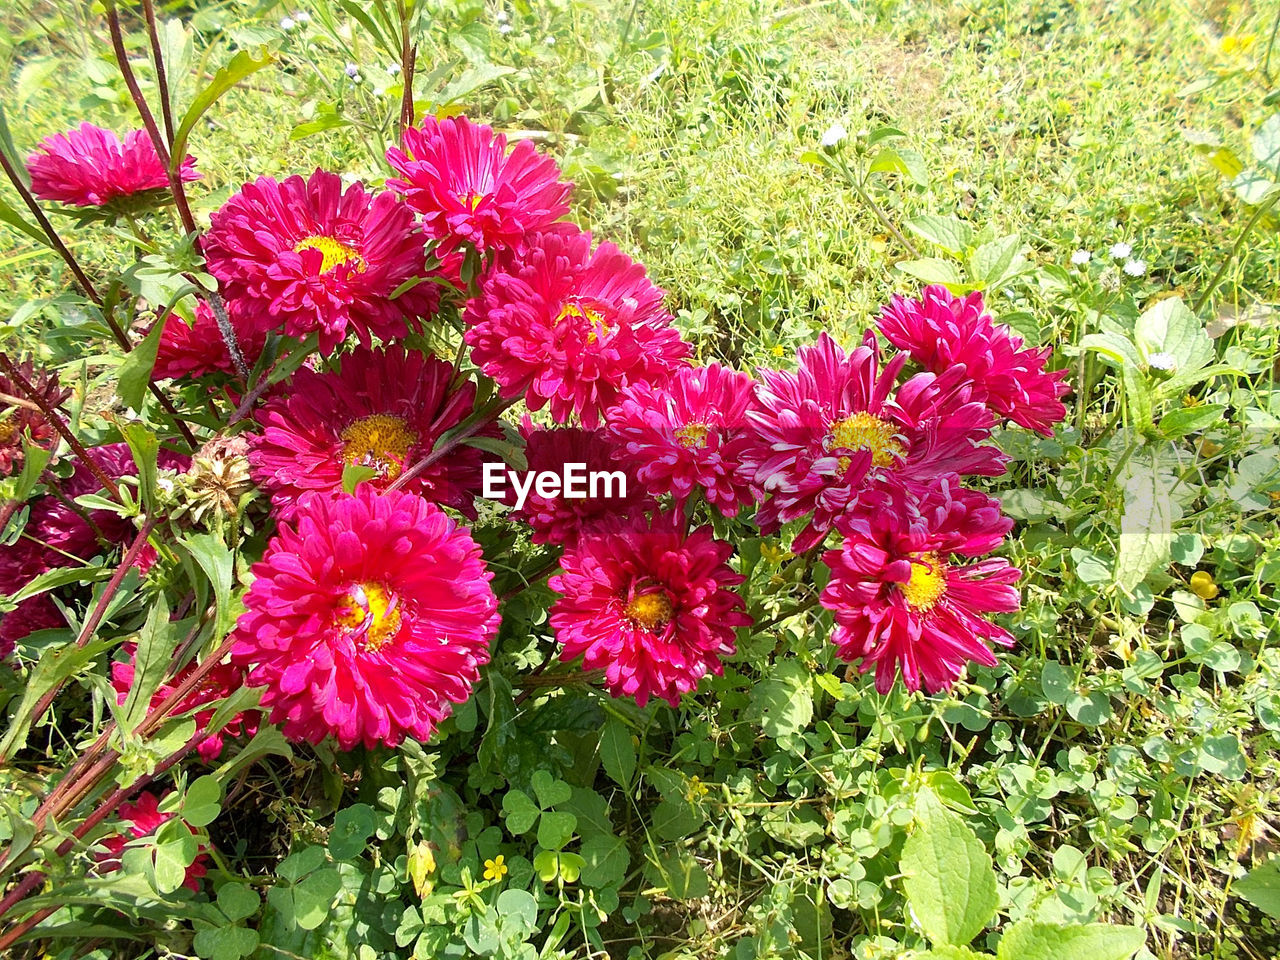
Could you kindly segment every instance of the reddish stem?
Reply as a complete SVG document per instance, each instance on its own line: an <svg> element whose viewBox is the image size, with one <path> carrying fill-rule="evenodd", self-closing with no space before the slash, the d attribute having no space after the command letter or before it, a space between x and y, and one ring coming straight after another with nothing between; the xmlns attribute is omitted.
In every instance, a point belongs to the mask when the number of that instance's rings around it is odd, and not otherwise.
<svg viewBox="0 0 1280 960"><path fill-rule="evenodd" d="M143 0L143 6L156 74L157 84L161 100L161 109L165 130L166 142L171 145L174 139L175 131L171 110L170 98L165 67L156 22L153 0Z"/></svg>

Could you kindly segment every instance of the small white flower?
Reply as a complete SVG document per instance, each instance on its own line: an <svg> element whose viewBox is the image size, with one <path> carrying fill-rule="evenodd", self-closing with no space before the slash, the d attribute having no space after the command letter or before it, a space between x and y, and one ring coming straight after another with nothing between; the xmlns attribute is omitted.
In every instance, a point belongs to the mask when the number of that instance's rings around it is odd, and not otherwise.
<svg viewBox="0 0 1280 960"><path fill-rule="evenodd" d="M509 23L504 23L499 26L499 30L500 34L505 35L511 33L513 28Z"/></svg>
<svg viewBox="0 0 1280 960"><path fill-rule="evenodd" d="M495 19L500 23L505 23L508 21L509 17L505 10L499 10L495 15Z"/></svg>
<svg viewBox="0 0 1280 960"><path fill-rule="evenodd" d="M311 15L306 10L299 10L294 15L294 19L300 24L308 24L311 20Z"/></svg>
<svg viewBox="0 0 1280 960"><path fill-rule="evenodd" d="M280 22L280 26L284 31L289 32L293 30L297 25L295 21L289 17L285 17Z"/></svg>
<svg viewBox="0 0 1280 960"><path fill-rule="evenodd" d="M1091 254L1088 250L1078 249L1072 254L1070 262L1076 266L1083 266L1090 262L1091 258Z"/></svg>
<svg viewBox="0 0 1280 960"><path fill-rule="evenodd" d="M399 63L392 63L387 65L385 69L387 74L394 76L398 75L402 69Z"/></svg>
<svg viewBox="0 0 1280 960"><path fill-rule="evenodd" d="M1124 273L1132 277L1141 277L1145 275L1147 271L1147 266L1146 262L1140 259L1132 259L1125 262L1123 269Z"/></svg>
<svg viewBox="0 0 1280 960"><path fill-rule="evenodd" d="M1175 371L1177 367L1177 358L1172 354L1165 352L1157 352L1148 357L1149 366L1155 369L1163 371Z"/></svg>
<svg viewBox="0 0 1280 960"><path fill-rule="evenodd" d="M548 46L554 46L556 42L556 38L552 35L547 35L544 39L544 44Z"/></svg>
<svg viewBox="0 0 1280 960"><path fill-rule="evenodd" d="M1116 260L1128 258L1132 250L1131 245L1122 241L1113 245L1110 249L1110 255Z"/></svg>
<svg viewBox="0 0 1280 960"><path fill-rule="evenodd" d="M156 481L156 485L159 489L168 494L172 494L175 489L175 484L172 478L164 476L157 476Z"/></svg>
<svg viewBox="0 0 1280 960"><path fill-rule="evenodd" d="M354 63L348 62L345 66L345 74L350 78L354 80L358 77L359 73L358 66Z"/></svg>
<svg viewBox="0 0 1280 960"><path fill-rule="evenodd" d="M831 125L824 133L820 141L822 147L834 147L843 141L848 136L848 131L842 124L837 122Z"/></svg>

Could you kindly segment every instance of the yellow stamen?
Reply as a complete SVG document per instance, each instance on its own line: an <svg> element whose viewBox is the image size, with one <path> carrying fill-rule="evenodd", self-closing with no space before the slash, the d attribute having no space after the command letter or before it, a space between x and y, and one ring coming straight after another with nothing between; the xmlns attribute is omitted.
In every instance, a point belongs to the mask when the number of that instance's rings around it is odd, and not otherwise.
<svg viewBox="0 0 1280 960"><path fill-rule="evenodd" d="M294 246L294 251L299 253L308 249L317 250L322 254L321 273L327 273L339 265L352 264L357 272L363 272L366 266L365 262L356 249L330 236L317 235L303 238Z"/></svg>
<svg viewBox="0 0 1280 960"><path fill-rule="evenodd" d="M602 310L591 308L578 301L569 301L562 305L556 320L557 324L569 318L581 318L587 321L591 329L587 337L587 344L593 344L610 332L611 327Z"/></svg>
<svg viewBox="0 0 1280 960"><path fill-rule="evenodd" d="M11 442L17 434L16 417L9 415L0 418L0 444L7 444Z"/></svg>
<svg viewBox="0 0 1280 960"><path fill-rule="evenodd" d="M366 652L375 652L397 635L401 625L401 616L398 599L381 583L360 583L352 586L342 598L335 613L335 623L353 635L359 648Z"/></svg>
<svg viewBox="0 0 1280 960"><path fill-rule="evenodd" d="M706 424L694 422L685 425L675 430L675 437L680 446L690 450L701 449L706 446L710 428Z"/></svg>
<svg viewBox="0 0 1280 960"><path fill-rule="evenodd" d="M346 427L339 435L343 443L342 460L349 465L358 464L376 469L385 479L394 480L399 476L410 451L419 438L403 419L385 414L377 414L357 420Z"/></svg>
<svg viewBox="0 0 1280 960"><path fill-rule="evenodd" d="M947 591L946 571L946 565L935 553L928 553L912 559L911 573L908 582L900 587L908 605L921 612L929 611Z"/></svg>
<svg viewBox="0 0 1280 960"><path fill-rule="evenodd" d="M637 596L626 605L625 615L633 624L652 633L657 632L671 620L673 613L673 607L665 591L659 590Z"/></svg>
<svg viewBox="0 0 1280 960"><path fill-rule="evenodd" d="M469 212L474 212L482 201L488 196L485 194L469 193L462 198L462 202Z"/></svg>
<svg viewBox="0 0 1280 960"><path fill-rule="evenodd" d="M895 424L866 412L860 412L830 423L827 450L869 450L872 454L872 464L877 467L889 467L905 455L905 449L901 441L895 437ZM844 454L838 459L841 471L847 470L852 458Z"/></svg>

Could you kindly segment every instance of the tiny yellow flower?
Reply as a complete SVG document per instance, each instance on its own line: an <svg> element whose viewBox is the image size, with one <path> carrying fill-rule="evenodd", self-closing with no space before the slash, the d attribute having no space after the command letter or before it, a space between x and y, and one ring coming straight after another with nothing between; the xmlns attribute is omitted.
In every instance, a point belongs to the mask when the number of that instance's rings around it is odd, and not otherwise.
<svg viewBox="0 0 1280 960"><path fill-rule="evenodd" d="M709 787L696 776L692 776L687 782L686 795L686 799L690 802L696 802L709 794Z"/></svg>
<svg viewBox="0 0 1280 960"><path fill-rule="evenodd" d="M505 856L500 854L494 858L486 860L483 876L484 880L499 881L508 874L509 869L505 863Z"/></svg>
<svg viewBox="0 0 1280 960"><path fill-rule="evenodd" d="M772 354L776 357L783 357L785 354L785 348L780 344L775 344L772 348Z"/></svg>
<svg viewBox="0 0 1280 960"><path fill-rule="evenodd" d="M761 545L761 557L771 564L780 564L791 556L790 552L778 544L772 544L766 543Z"/></svg>
<svg viewBox="0 0 1280 960"><path fill-rule="evenodd" d="M1205 571L1197 571L1190 577L1190 587L1193 593L1203 600L1211 600L1218 596L1219 588L1213 579L1212 575Z"/></svg>

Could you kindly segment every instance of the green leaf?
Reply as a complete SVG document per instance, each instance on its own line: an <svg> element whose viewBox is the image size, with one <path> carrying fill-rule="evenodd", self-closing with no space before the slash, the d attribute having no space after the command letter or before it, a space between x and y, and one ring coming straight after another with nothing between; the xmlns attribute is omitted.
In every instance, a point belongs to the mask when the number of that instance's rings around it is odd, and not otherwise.
<svg viewBox="0 0 1280 960"><path fill-rule="evenodd" d="M334 825L330 831L328 845L330 853L335 860L349 860L358 856L363 852L367 840L376 830L376 818L373 808L363 803L357 803L339 810L335 816Z"/></svg>
<svg viewBox="0 0 1280 960"><path fill-rule="evenodd" d="M538 826L537 835L537 842L542 848L550 850L558 850L567 845L572 838L576 827L576 817L570 813L554 811L544 811L541 815Z"/></svg>
<svg viewBox="0 0 1280 960"><path fill-rule="evenodd" d="M1026 259L1020 254L1022 242L1018 234L1010 234L978 246L969 257L969 265L973 279L987 288L995 287L1015 275Z"/></svg>
<svg viewBox="0 0 1280 960"><path fill-rule="evenodd" d="M922 953L914 954L915 960L989 960L991 955L974 951L966 947L944 945Z"/></svg>
<svg viewBox="0 0 1280 960"><path fill-rule="evenodd" d="M297 926L305 930L311 930L320 926L329 914L334 899L342 887L342 881L339 872L333 868L326 868L313 873L292 888L294 913L294 920Z"/></svg>
<svg viewBox="0 0 1280 960"><path fill-rule="evenodd" d="M100 655L114 645L115 640L95 639L78 648L74 642L43 653L23 685L23 693L17 707L11 712L9 727L0 743L0 764L24 747L32 724L36 720L35 707L44 695L84 669Z"/></svg>
<svg viewBox="0 0 1280 960"><path fill-rule="evenodd" d="M358 485L379 475L379 470L359 463L349 463L344 466L341 479L343 491L348 494L354 493Z"/></svg>
<svg viewBox="0 0 1280 960"><path fill-rule="evenodd" d="M630 855L623 840L610 834L596 834L582 843L580 852L585 862L581 875L581 882L588 887L598 888L621 883L625 876L630 860Z"/></svg>
<svg viewBox="0 0 1280 960"><path fill-rule="evenodd" d="M1272 176L1280 176L1280 114L1273 114L1257 129L1251 138L1251 147L1253 155L1259 165L1268 168Z"/></svg>
<svg viewBox="0 0 1280 960"><path fill-rule="evenodd" d="M1136 347L1129 339L1118 333L1109 331L1105 332L1089 334L1080 339L1080 347L1098 354L1118 366L1130 365L1136 368L1142 364Z"/></svg>
<svg viewBox="0 0 1280 960"><path fill-rule="evenodd" d="M470 67L460 76L441 91L435 98L436 106L446 106L466 97L497 79L516 72L514 67L485 63Z"/></svg>
<svg viewBox="0 0 1280 960"><path fill-rule="evenodd" d="M1130 592L1154 572L1168 566L1172 559L1173 535L1172 524L1179 514L1170 494L1171 481L1149 465L1133 465L1133 470L1125 484L1124 512L1121 517L1119 542L1113 581L1126 592Z"/></svg>
<svg viewBox="0 0 1280 960"><path fill-rule="evenodd" d="M507 830L514 836L519 836L529 831L537 820L541 811L525 793L518 789L512 789L507 792L503 799L502 805L506 820Z"/></svg>
<svg viewBox="0 0 1280 960"><path fill-rule="evenodd" d="M939 246L955 256L960 256L967 250L973 241L974 233L972 226L954 217L945 217L925 214L905 220L906 227L922 238Z"/></svg>
<svg viewBox="0 0 1280 960"><path fill-rule="evenodd" d="M536 855L533 862L535 870L542 882L550 882L559 877L567 882L577 882L585 862L582 857L576 854L545 850Z"/></svg>
<svg viewBox="0 0 1280 960"><path fill-rule="evenodd" d="M512 923L526 935L535 929L537 921L537 901L527 890L507 889L498 895L495 904L498 913L504 922L504 927Z"/></svg>
<svg viewBox="0 0 1280 960"><path fill-rule="evenodd" d="M221 809L222 789L220 782L215 776L207 775L200 777L189 785L182 800L182 819L192 826L199 827L206 826L216 818Z"/></svg>
<svg viewBox="0 0 1280 960"><path fill-rule="evenodd" d="M1136 320L1135 335L1143 360L1149 362L1152 355L1161 353L1171 355L1176 360L1175 374L1198 369L1211 361L1215 357L1213 344L1199 319L1178 297L1168 297L1149 308Z"/></svg>
<svg viewBox="0 0 1280 960"><path fill-rule="evenodd" d="M522 471L528 469L527 462L524 450L518 445L506 440L494 437L478 436L471 436L461 440L461 443L493 454L499 457L513 469Z"/></svg>
<svg viewBox="0 0 1280 960"><path fill-rule="evenodd" d="M233 569L233 557L223 540L211 534L197 534L182 538L178 541L205 573L213 589L216 609L214 638L221 641L235 620L237 613L231 602L231 593Z"/></svg>
<svg viewBox="0 0 1280 960"><path fill-rule="evenodd" d="M637 759L630 728L615 717L610 717L605 724L600 741L600 752L602 764L607 775L616 783L625 788L629 786L635 770Z"/></svg>
<svg viewBox="0 0 1280 960"><path fill-rule="evenodd" d="M1000 941L997 953L998 960L1128 960L1145 943L1146 935L1141 928L1101 924L1067 925L1034 922L1025 920L1011 926Z"/></svg>
<svg viewBox="0 0 1280 960"><path fill-rule="evenodd" d="M131 732L146 714L154 694L165 678L174 653L181 639L181 630L178 625L170 622L170 612L164 593L159 593L154 600L138 638L134 660L134 677L125 701L118 713L117 720L124 732Z"/></svg>
<svg viewBox="0 0 1280 960"><path fill-rule="evenodd" d="M188 139L198 120L218 99L248 76L272 62L272 56L264 50L258 58L246 50L240 50L223 68L218 71L207 85L197 94L180 123L175 135L170 166L176 171L186 156Z"/></svg>
<svg viewBox="0 0 1280 960"><path fill-rule="evenodd" d="M1232 889L1234 893L1246 899L1261 911L1274 918L1280 919L1280 857L1274 857L1252 870L1245 876L1236 881Z"/></svg>
<svg viewBox="0 0 1280 960"><path fill-rule="evenodd" d="M868 173L893 173L898 174L919 185L927 185L928 179L922 156L915 150L886 147L875 156L868 167Z"/></svg>
<svg viewBox="0 0 1280 960"><path fill-rule="evenodd" d="M187 867L194 861L198 853L198 845L189 828L180 820L171 820L163 826L157 834L153 856L154 882L155 889L162 894L171 893L181 887L185 880Z"/></svg>
<svg viewBox="0 0 1280 960"><path fill-rule="evenodd" d="M967 290L968 286L957 265L953 262L934 258L924 258L912 260L899 261L894 266L896 270L918 279L928 284L942 284L950 288L954 288L952 292Z"/></svg>
<svg viewBox="0 0 1280 960"><path fill-rule="evenodd" d="M298 140L328 130L350 125L351 121L338 112L333 104L321 101L316 108L314 119L297 124L290 133L289 140Z"/></svg>
<svg viewBox="0 0 1280 960"><path fill-rule="evenodd" d="M1169 439L1178 439L1192 433L1200 431L1220 422L1226 407L1222 404L1203 404L1196 406L1183 408L1172 411L1160 419L1158 426L1159 432Z"/></svg>
<svg viewBox="0 0 1280 960"><path fill-rule="evenodd" d="M760 723L765 734L773 738L794 734L807 728L813 717L813 703L809 671L796 660L781 661L774 669L772 675L752 689L750 705L747 712L747 719Z"/></svg>
<svg viewBox="0 0 1280 960"><path fill-rule="evenodd" d="M132 410L141 411L147 393L156 359L164 323L157 321L145 338L126 355L118 370L118 380L117 393L123 403Z"/></svg>
<svg viewBox="0 0 1280 960"><path fill-rule="evenodd" d="M155 514L158 509L156 486L158 467L159 438L142 423L137 421L132 421L122 426L121 431L129 447L138 472L141 501L145 512Z"/></svg>
<svg viewBox="0 0 1280 960"><path fill-rule="evenodd" d="M229 882L220 887L217 894L217 907L229 921L234 922L248 918L257 912L261 905L261 899L257 891L245 883Z"/></svg>
<svg viewBox="0 0 1280 960"><path fill-rule="evenodd" d="M21 231L31 238L47 247L51 246L50 241L41 229L25 220L17 211L2 199L0 199L0 220Z"/></svg>
<svg viewBox="0 0 1280 960"><path fill-rule="evenodd" d="M916 829L904 844L899 869L904 874L903 889L917 922L932 944L963 946L976 937L994 916L999 905L996 878L991 859L982 844L961 817L948 811L928 789L919 793L916 809L917 821Z"/></svg>
<svg viewBox="0 0 1280 960"><path fill-rule="evenodd" d="M557 805L568 802L572 795L572 789L569 784L552 776L547 770L542 769L535 772L531 778L531 783L538 801L538 805L545 810Z"/></svg>
<svg viewBox="0 0 1280 960"><path fill-rule="evenodd" d="M259 946L259 936L254 930L239 926L226 926L201 930L195 934L194 943L198 956L212 960L239 960L252 954Z"/></svg>

